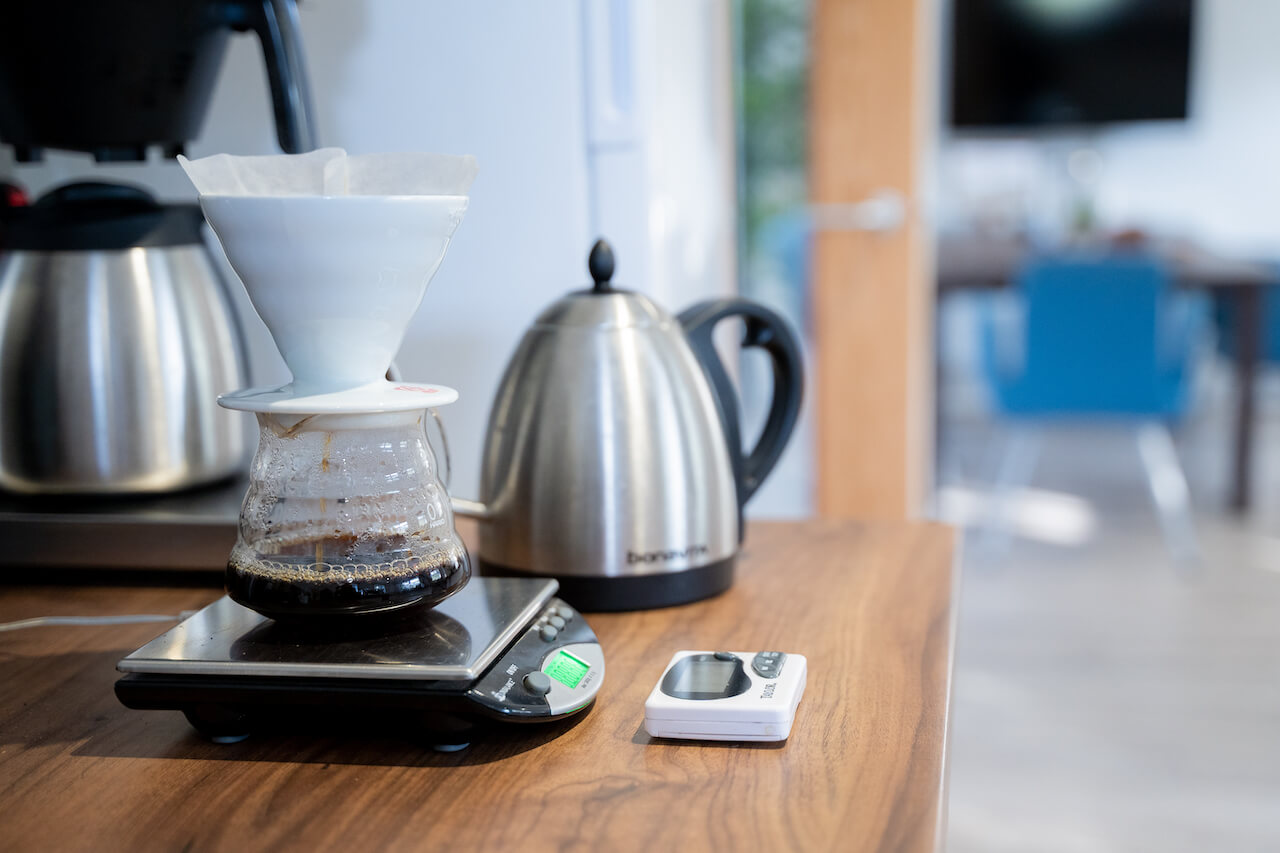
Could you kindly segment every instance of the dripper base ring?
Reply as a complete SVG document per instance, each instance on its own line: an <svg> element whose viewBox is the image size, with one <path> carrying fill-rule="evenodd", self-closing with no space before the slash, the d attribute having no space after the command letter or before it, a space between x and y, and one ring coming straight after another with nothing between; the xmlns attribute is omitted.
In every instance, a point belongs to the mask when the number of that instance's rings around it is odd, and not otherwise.
<svg viewBox="0 0 1280 853"><path fill-rule="evenodd" d="M269 388L252 388L229 392L218 397L218 405L228 409L258 413L289 414L335 414L386 413L430 409L450 404L458 400L458 391L439 384L380 380L369 384L340 391L313 393L290 384Z"/></svg>

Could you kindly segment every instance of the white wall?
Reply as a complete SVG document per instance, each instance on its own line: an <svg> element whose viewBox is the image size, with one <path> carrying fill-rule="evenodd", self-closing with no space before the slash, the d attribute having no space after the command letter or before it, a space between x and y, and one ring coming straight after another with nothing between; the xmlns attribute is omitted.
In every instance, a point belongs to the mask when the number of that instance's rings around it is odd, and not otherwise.
<svg viewBox="0 0 1280 853"><path fill-rule="evenodd" d="M1138 227L1190 237L1225 252L1264 257L1280 257L1280 4L1271 0L1201 0L1197 8L1190 121L1186 123L1153 123L1106 130L1092 137L1036 142L1025 140L946 140L942 147L939 173L938 216L942 227L960 227L976 213L985 219L1006 221L1026 213L1043 230L1051 230L1069 204L1072 190L1065 182L1063 163L1072 149L1089 145L1102 155L1095 199L1101 224L1110 227Z"/></svg>

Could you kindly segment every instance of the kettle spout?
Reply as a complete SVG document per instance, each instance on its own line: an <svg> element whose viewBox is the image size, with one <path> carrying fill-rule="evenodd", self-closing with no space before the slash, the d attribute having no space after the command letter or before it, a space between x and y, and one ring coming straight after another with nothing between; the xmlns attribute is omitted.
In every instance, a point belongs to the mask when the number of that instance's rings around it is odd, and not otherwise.
<svg viewBox="0 0 1280 853"><path fill-rule="evenodd" d="M493 518L494 512L492 507L482 502L450 496L450 504L455 515L482 521L487 521Z"/></svg>

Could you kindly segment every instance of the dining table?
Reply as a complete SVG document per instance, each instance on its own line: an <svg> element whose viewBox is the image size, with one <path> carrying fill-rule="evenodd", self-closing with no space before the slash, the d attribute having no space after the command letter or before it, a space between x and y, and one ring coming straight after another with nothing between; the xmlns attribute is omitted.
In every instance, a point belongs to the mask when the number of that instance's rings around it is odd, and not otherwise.
<svg viewBox="0 0 1280 853"><path fill-rule="evenodd" d="M1154 239L1138 233L1126 233L1103 239L1084 239L1047 246L1015 231L971 233L967 232L940 234L937 244L936 272L939 300L957 292L999 290L1012 286L1021 268L1036 255L1074 253L1095 256L1109 252L1147 252L1164 263L1176 287L1202 291L1230 306L1226 316L1233 327L1234 346L1230 354L1233 366L1234 399L1230 434L1228 507L1237 514L1247 513L1253 503L1257 408L1258 365L1266 343L1264 292L1280 285L1280 264L1223 253L1186 239Z"/></svg>

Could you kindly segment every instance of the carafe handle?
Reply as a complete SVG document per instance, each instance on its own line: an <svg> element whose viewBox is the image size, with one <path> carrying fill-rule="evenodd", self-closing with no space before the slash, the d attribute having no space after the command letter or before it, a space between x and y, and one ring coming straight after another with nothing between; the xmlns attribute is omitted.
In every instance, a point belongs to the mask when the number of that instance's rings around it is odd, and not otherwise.
<svg viewBox="0 0 1280 853"><path fill-rule="evenodd" d="M794 334L785 320L772 310L749 300L735 298L708 301L693 306L678 315L685 334L714 392L734 471L740 512L776 464L796 424L803 394L804 372L801 351ZM715 327L723 320L735 316L745 319L746 327L741 347L760 347L770 356L773 369L773 393L767 420L755 447L747 454L743 453L737 394L714 346L713 335Z"/></svg>

